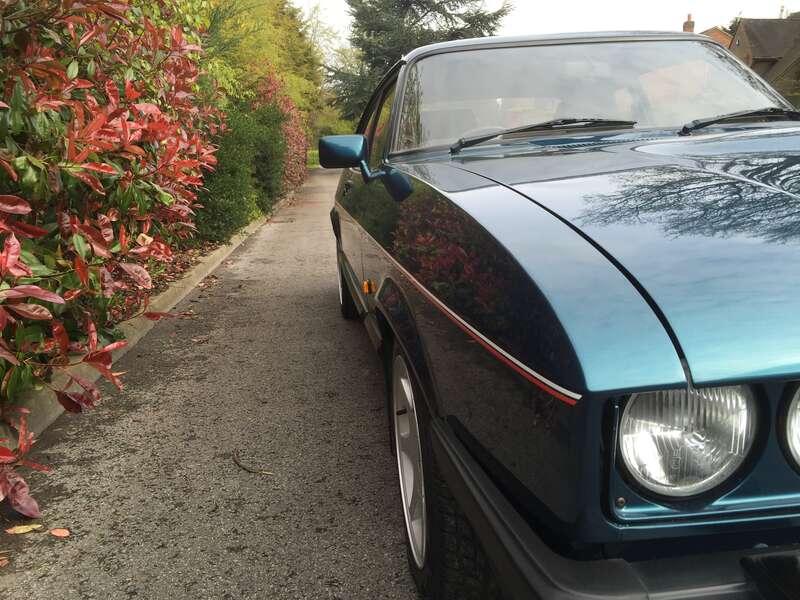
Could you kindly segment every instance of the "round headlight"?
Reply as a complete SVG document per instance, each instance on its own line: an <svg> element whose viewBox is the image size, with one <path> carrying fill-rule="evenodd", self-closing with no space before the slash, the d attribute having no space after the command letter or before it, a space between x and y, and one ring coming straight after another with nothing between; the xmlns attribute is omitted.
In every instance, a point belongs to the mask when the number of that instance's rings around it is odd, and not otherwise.
<svg viewBox="0 0 800 600"><path fill-rule="evenodd" d="M756 431L756 405L751 389L742 385L714 388L660 391L634 394L627 403L621 419L619 436L620 450L625 466L639 485L652 492L669 497L689 497L708 491L724 481L733 474L746 458L752 446ZM800 452L800 437L797 437L798 448ZM800 426L800 415L796 422Z"/></svg>
<svg viewBox="0 0 800 600"><path fill-rule="evenodd" d="M786 422L786 438L788 448L797 465L800 466L800 389L798 389L789 405Z"/></svg>

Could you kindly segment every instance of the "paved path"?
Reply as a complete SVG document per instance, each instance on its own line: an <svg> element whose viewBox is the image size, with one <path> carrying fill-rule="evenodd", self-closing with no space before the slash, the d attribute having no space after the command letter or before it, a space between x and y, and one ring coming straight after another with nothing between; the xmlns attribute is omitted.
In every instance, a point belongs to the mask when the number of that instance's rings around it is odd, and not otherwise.
<svg viewBox="0 0 800 600"><path fill-rule="evenodd" d="M29 477L43 506L45 526L70 528L74 536L63 541L39 533L13 537L0 532L0 549L13 551L12 564L0 571L0 598L5 600L138 598L143 599L416 599L406 565L393 461L387 449L382 384L378 361L360 324L345 322L339 317L333 240L328 216L337 175L316 170L296 200L253 236L176 310L196 312L195 318L161 321L116 367L127 372L123 393L108 392L106 403L86 416L65 415L41 437L36 457L57 467L53 474ZM242 469L232 460L236 451L243 466L273 474L253 474Z"/></svg>

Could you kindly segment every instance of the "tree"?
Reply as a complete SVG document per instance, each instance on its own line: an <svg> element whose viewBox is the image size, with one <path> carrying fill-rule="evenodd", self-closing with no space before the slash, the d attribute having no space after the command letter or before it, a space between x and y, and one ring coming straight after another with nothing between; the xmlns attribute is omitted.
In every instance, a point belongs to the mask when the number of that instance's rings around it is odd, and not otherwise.
<svg viewBox="0 0 800 600"><path fill-rule="evenodd" d="M511 11L511 4L505 3L496 11L487 11L482 0L347 0L353 20L350 42L356 54L342 57L328 68L329 83L336 93L337 103L345 118L352 119L359 117L373 89L385 72L406 53L416 47L437 42L494 35L503 18Z"/></svg>

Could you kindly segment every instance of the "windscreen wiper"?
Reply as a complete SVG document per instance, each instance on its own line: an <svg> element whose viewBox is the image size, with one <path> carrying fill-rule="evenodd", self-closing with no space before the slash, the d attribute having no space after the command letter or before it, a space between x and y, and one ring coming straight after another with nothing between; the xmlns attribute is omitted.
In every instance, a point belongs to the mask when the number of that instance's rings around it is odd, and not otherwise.
<svg viewBox="0 0 800 600"><path fill-rule="evenodd" d="M787 120L800 120L800 111L792 110L780 107L767 107L761 109L741 111L731 113L702 119L695 120L683 126L678 133L684 136L691 134L692 132L705 127L730 120L747 119L754 119L774 117L781 117Z"/></svg>
<svg viewBox="0 0 800 600"><path fill-rule="evenodd" d="M520 127L503 130L496 132L462 138L450 147L450 154L456 154L464 148L472 146L503 136L539 130L551 130L563 128L603 126L616 127L633 127L637 121L605 119L601 118L561 118Z"/></svg>

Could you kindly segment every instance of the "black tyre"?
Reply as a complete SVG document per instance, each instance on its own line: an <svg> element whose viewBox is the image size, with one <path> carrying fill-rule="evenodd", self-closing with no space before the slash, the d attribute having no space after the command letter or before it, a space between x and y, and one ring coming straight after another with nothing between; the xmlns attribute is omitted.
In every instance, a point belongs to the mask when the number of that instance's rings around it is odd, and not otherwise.
<svg viewBox="0 0 800 600"><path fill-rule="evenodd" d="M470 524L453 497L436 464L431 447L430 416L402 352L395 347L392 360L389 391L392 422L391 438L396 457L401 486L401 499L406 531L407 554L410 570L422 597L428 600L497 600L501 598L494 574Z"/></svg>
<svg viewBox="0 0 800 600"><path fill-rule="evenodd" d="M359 316L358 311L344 276L343 269L338 259L337 260L337 267L339 282L339 297L341 313L344 318L348 320L356 319Z"/></svg>

